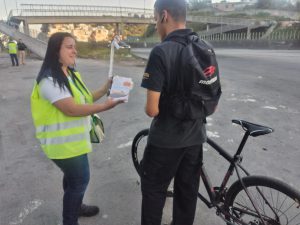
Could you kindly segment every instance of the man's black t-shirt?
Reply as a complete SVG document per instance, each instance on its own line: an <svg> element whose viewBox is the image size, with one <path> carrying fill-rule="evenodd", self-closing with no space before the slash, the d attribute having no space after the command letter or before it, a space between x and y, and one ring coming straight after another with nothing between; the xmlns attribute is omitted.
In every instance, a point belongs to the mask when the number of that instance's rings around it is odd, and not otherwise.
<svg viewBox="0 0 300 225"><path fill-rule="evenodd" d="M18 46L18 50L23 51L27 48L25 44L21 42L20 42L16 45Z"/></svg>
<svg viewBox="0 0 300 225"><path fill-rule="evenodd" d="M154 118L151 125L148 140L149 143L155 146L165 148L180 148L202 144L206 139L206 132L204 122L202 119L194 120L187 120L181 121L172 116L168 111L167 102L163 100L164 96L168 95L167 90L171 90L175 89L175 81L176 73L179 72L178 67L180 66L179 53L183 46L180 43L169 40L175 37L183 38L193 32L189 29L180 29L172 32L158 45L154 47L150 54L143 78L141 86L149 90L160 92L161 94L159 105L160 110L159 115ZM185 76L189 74L177 74L181 76Z"/></svg>

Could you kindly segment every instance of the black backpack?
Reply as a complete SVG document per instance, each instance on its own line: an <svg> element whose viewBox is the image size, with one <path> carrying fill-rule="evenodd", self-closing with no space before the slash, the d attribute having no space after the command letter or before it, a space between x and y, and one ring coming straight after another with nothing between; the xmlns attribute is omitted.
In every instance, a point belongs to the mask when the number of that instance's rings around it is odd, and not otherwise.
<svg viewBox="0 0 300 225"><path fill-rule="evenodd" d="M192 120L201 118L204 119L208 116L214 113L219 101L221 94L221 85L219 75L219 70L214 50L208 43L200 39L197 34L193 32L184 38L180 37L171 38L171 41L179 42L183 47L179 56L178 70L175 83L175 91L168 91L168 97L169 107L173 116L181 120Z"/></svg>

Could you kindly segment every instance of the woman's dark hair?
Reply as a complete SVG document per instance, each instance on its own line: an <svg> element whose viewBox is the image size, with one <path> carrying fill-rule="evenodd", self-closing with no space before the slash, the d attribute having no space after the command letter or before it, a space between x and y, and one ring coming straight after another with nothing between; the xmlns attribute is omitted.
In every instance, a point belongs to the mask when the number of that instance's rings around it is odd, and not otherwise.
<svg viewBox="0 0 300 225"><path fill-rule="evenodd" d="M74 38L70 33L64 32L58 32L51 35L51 36L48 42L48 44L44 60L37 78L37 83L39 84L42 79L48 77L53 77L53 82L58 84L61 89L67 88L73 97L73 95L69 82L62 69L62 65L59 61L59 54L63 41L66 37L70 37L74 39Z"/></svg>
<svg viewBox="0 0 300 225"><path fill-rule="evenodd" d="M179 22L185 22L186 20L186 18L187 4L185 0L156 0L155 4L154 5L155 10L161 15L161 14L163 10L167 10L171 15L175 21Z"/></svg>

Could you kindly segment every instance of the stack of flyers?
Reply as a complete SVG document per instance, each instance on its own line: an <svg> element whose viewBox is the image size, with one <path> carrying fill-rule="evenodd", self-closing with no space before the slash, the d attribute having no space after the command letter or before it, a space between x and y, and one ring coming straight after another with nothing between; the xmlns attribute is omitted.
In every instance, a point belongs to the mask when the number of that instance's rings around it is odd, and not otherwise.
<svg viewBox="0 0 300 225"><path fill-rule="evenodd" d="M131 78L124 77L118 76L114 76L109 96L115 100L122 100L126 102L128 102L129 96L129 94L133 87L133 82Z"/></svg>

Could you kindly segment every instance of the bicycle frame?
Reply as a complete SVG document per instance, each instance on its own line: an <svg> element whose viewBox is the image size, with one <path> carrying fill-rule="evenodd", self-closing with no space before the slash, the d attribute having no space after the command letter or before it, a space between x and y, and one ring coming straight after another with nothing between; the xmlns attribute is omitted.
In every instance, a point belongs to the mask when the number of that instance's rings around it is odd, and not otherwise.
<svg viewBox="0 0 300 225"><path fill-rule="evenodd" d="M248 177L250 175L240 164L241 160L242 162L242 158L240 155L242 151L249 136L249 132L246 131L240 144L236 152L233 157L225 150L209 138L207 138L207 143L213 147L218 153L230 163L230 165L224 177L220 187L219 188L218 193L212 185L209 177L204 166L204 164L203 163L199 172L202 179L210 200L207 200L204 196L199 193L198 192L198 197L206 204L208 208L211 208L217 206L221 201L222 194L224 194L225 189L229 179L233 173L233 171L238 168L236 168L236 165L242 169Z"/></svg>

